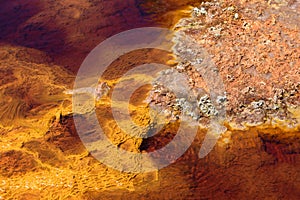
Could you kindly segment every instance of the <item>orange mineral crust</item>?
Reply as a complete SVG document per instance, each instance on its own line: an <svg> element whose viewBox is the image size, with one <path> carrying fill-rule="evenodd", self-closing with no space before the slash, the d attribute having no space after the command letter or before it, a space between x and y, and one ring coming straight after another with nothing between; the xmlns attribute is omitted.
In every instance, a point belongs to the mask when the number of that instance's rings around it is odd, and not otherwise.
<svg viewBox="0 0 300 200"><path fill-rule="evenodd" d="M267 2L253 1L215 1L203 3L199 8L193 10L193 18L182 19L175 28L181 33L184 33L182 37L189 36L193 38L203 47L207 50L218 69L226 89L226 96L228 100L226 106L228 116L241 127L242 124L257 125L265 122L271 125L275 125L277 120L286 120L287 124L285 126L296 129L299 119L300 89L300 48L299 17L300 5L298 1L294 2L289 2L281 1L278 3L271 1Z"/></svg>

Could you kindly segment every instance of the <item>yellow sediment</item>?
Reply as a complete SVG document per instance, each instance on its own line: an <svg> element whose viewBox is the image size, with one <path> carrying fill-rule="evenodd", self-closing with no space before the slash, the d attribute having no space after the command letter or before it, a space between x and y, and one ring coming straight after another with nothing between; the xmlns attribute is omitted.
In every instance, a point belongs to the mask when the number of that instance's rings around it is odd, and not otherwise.
<svg viewBox="0 0 300 200"><path fill-rule="evenodd" d="M27 83L34 95L27 97L40 105L29 110L31 114L27 115L26 105L20 96L14 97L10 97L10 101L5 103L1 102L0 145L1 149L0 154L11 151L17 151L33 157L36 162L36 171L31 171L26 169L22 172L9 176L0 175L0 199L20 199L27 194L35 195L24 199L82 199L89 192L94 191L98 193L108 190L113 192L115 190L134 191L138 191L145 188L137 186L147 180L152 183L160 180L159 172L141 174L137 179L136 174L124 173L110 168L99 162L89 155L86 150L80 153L72 153L68 155L52 143L46 140L46 135L50 133L54 134L57 132L52 132L51 128L59 124L60 117L72 113L71 101L71 97L63 94L64 89L71 89L71 81L65 84L61 83L57 83L57 79L64 80L65 77L73 77L67 73L60 70L58 74L53 71L60 69L56 66L54 70L42 65L27 64L14 62L15 71L13 76L17 79L12 82L0 87L0 97L4 99L7 88L14 93L21 92L17 89ZM241 130L245 130L245 134L259 130L262 131L267 130L269 134L283 135L291 133L295 134L299 132L300 112L300 108L288 108L289 112L291 113L298 123L291 126L291 122L275 120L254 127L247 127L239 128L236 124L232 123L227 124L228 131L223 134L218 142L219 147L226 149L228 144L232 144L232 136ZM107 97L96 103L97 115L102 126L105 132L113 142L117 145L129 139L128 135L120 130L110 114L107 114L111 104L111 99ZM144 126L148 125L150 121L149 110L148 106L141 101L136 101L129 103L120 101L116 105L116 109L129 109L132 119L137 125ZM42 161L39 153L30 149L24 148L24 144L33 141L40 141L46 148L45 152L54 152L57 158L53 165ZM192 7L185 7L184 9L170 12L162 16L160 20L168 19L166 23L170 26L174 26L180 18L188 16ZM123 148L138 152L142 140L131 141ZM141 76L129 76L128 79L134 78L138 81L140 80L151 79L151 77L145 75ZM119 79L111 80L100 80L105 81L112 87L118 83ZM153 184L151 187L153 191L157 190L162 186ZM61 134L67 134L63 128L57 131ZM173 60L168 62L169 66L177 63ZM179 180L185 180L185 177L179 177ZM52 91L57 94L49 95ZM280 129L280 131L273 131L276 129ZM57 77L59 73L62 77ZM141 96L146 96L142 92ZM47 91L49 88L54 90ZM174 173L179 174L175 170Z"/></svg>

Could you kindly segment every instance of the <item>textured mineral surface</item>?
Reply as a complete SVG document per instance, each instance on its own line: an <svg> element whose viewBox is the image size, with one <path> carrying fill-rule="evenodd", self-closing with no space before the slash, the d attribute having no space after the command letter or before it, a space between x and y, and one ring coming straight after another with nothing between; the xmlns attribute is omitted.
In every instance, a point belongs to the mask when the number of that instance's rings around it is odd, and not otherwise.
<svg viewBox="0 0 300 200"><path fill-rule="evenodd" d="M179 44L187 36L191 37L199 44L207 50L217 68L222 78L226 92L226 104L227 114L233 126L242 128L244 125L253 126L265 123L275 127L278 123L288 129L296 129L299 124L299 118L297 114L299 111L300 95L299 91L300 83L299 58L300 54L299 31L299 14L300 6L298 1L292 2L277 1L261 2L251 1L247 2L239 1L233 2L218 1L202 3L200 7L193 10L193 17L181 20L177 25L176 28L180 34L178 38ZM193 78L193 85L197 86L204 80ZM182 54L178 48L174 51L182 59ZM217 81L214 77L210 77L212 82ZM194 63L185 63L186 67ZM197 59L204 59L201 56Z"/></svg>

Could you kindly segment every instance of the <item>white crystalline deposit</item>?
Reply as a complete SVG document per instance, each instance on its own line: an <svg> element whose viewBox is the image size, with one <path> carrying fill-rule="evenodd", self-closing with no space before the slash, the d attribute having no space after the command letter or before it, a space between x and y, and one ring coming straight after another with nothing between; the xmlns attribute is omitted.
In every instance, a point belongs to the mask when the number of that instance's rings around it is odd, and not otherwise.
<svg viewBox="0 0 300 200"><path fill-rule="evenodd" d="M96 87L90 87L80 88L72 90L68 90L63 93L73 95L80 94L89 94L93 96L96 100L98 100L103 96L107 94L110 89L106 82L101 82L103 83L99 83Z"/></svg>

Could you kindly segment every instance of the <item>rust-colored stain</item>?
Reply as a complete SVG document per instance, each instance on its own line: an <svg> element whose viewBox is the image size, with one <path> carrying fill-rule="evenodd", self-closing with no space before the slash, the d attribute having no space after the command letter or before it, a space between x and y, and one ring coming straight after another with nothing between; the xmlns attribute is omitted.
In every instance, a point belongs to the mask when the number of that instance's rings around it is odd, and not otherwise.
<svg viewBox="0 0 300 200"><path fill-rule="evenodd" d="M83 0L45 1L29 0L0 1L0 189L0 199L165 199L299 199L300 195L300 109L299 66L300 62L299 1L260 1L256 0L244 1L240 0L228 1L200 1L156 0ZM228 94L226 132L222 135L209 155L202 159L198 159L198 153L207 131L206 127L199 127L195 140L186 152L175 162L159 171L139 174L121 172L106 166L91 156L81 141L76 131L72 111L72 97L63 92L73 87L76 74L83 60L96 45L113 35L126 30L146 26L167 27L178 31L182 30L206 48L216 65L223 79ZM152 152L168 144L176 135L180 120L165 125L157 135L146 139L136 138L127 135L114 120L111 108L111 92L96 105L97 118L106 135L114 145L131 152ZM123 74L141 64L152 62L177 66L169 52L151 49L145 49L131 52L115 60L99 78L113 88ZM144 101L151 90L150 84L135 90L130 99L129 111L133 121L140 125L147 125L150 121L148 104ZM200 75L189 65L187 72L192 78L190 85L206 88ZM87 133L91 142L100 140L96 132ZM265 104L259 106L259 100L263 100Z"/></svg>

